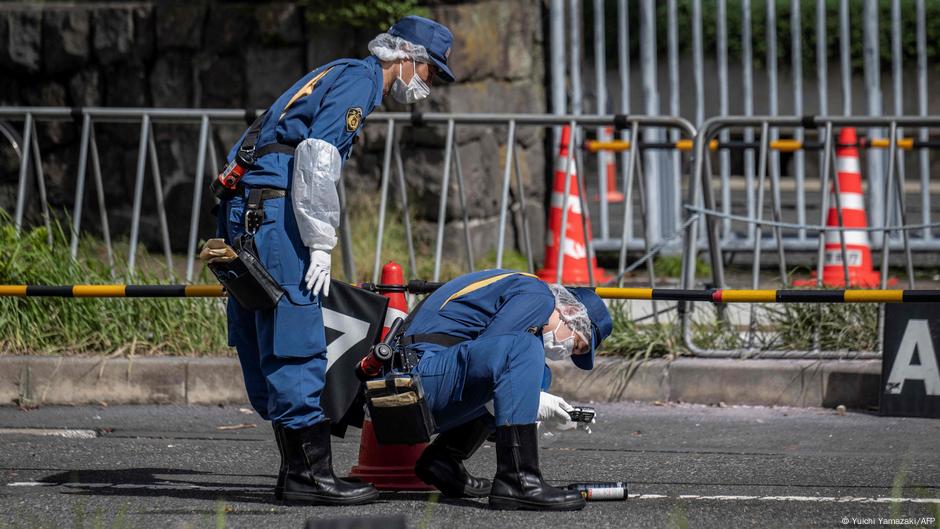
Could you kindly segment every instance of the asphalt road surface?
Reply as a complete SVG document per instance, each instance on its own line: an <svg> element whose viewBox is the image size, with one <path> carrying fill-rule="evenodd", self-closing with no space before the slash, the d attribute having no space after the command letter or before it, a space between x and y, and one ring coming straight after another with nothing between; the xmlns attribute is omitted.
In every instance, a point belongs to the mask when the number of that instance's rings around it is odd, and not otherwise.
<svg viewBox="0 0 940 529"><path fill-rule="evenodd" d="M302 528L309 518L324 520L353 516L404 516L412 528L677 527L852 527L865 526L940 527L940 420L881 417L850 412L841 416L833 410L679 405L621 404L598 406L599 419L592 434L570 432L542 445L541 457L544 476L554 483L626 480L631 498L624 502L591 502L583 511L570 513L503 512L486 510L485 500L444 500L431 493L384 493L377 504L347 508L284 506L272 499L278 459L270 427L245 408L152 406L51 407L28 411L0 407L0 528L192 528L229 527ZM333 443L337 470L345 473L356 461L359 443L357 432ZM491 476L495 466L494 448L488 443L468 464L472 472ZM248 424L254 428L218 429Z"/></svg>

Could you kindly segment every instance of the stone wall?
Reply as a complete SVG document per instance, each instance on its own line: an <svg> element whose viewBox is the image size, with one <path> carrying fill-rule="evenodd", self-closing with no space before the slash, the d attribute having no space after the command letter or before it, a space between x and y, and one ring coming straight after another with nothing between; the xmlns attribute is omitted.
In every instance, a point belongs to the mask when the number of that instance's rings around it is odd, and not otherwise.
<svg viewBox="0 0 940 529"><path fill-rule="evenodd" d="M97 4L0 4L0 105L141 107L264 108L305 72L336 57L367 55L366 43L377 31L318 27L306 22L303 9L292 4L122 2ZM510 2L491 0L431 5L432 16L455 30L455 45L450 58L460 82L449 87L433 86L431 99L417 106L418 111L489 112L546 112L542 42L542 4L537 0ZM458 147L466 182L465 191L477 256L494 248L506 131L504 127L458 128ZM154 125L154 129L174 249L185 249L196 157L197 126ZM418 231L425 234L437 216L443 160L444 126L402 130L402 150L410 202L419 221ZM112 227L117 237L128 232L140 124L101 124L96 127ZM71 210L73 200L80 122L42 122L37 126L51 203ZM535 231L532 245L541 250L546 173L543 130L520 129L517 143ZM379 186L385 125L367 123L365 133L345 170L351 196L358 200L376 199ZM9 149L5 144L0 149L0 208L13 211L18 174ZM153 198L145 195L142 240L153 248L159 248ZM459 233L461 215L455 177L450 180L447 233ZM220 158L237 138L243 127L213 127L213 139ZM204 202L201 236L212 234L209 198ZM96 230L97 210L87 205L84 225ZM448 237L448 254L460 255L462 238ZM40 209L32 200L28 215L34 222ZM393 102L386 102L383 110L404 110ZM145 193L151 193L149 176ZM90 189L85 205L92 203Z"/></svg>

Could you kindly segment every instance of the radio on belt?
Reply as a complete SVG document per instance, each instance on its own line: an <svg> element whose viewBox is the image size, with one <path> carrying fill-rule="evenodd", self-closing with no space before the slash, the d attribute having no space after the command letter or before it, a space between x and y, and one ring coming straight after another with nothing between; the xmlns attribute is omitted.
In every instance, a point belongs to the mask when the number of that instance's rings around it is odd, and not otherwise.
<svg viewBox="0 0 940 529"><path fill-rule="evenodd" d="M580 492L583 498L587 501L625 501L628 497L627 486L625 482L586 482L582 483L572 483L563 488Z"/></svg>

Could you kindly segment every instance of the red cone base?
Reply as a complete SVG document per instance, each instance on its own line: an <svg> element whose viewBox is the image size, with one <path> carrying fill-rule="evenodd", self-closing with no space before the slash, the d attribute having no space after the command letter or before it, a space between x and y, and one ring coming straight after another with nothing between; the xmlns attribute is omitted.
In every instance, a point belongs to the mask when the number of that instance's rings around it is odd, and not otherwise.
<svg viewBox="0 0 940 529"><path fill-rule="evenodd" d="M436 490L422 481L414 474L414 466L427 444L411 445L381 445L377 443L371 420L366 419L363 424L360 446L359 464L352 468L349 477L356 477L374 485L378 490L405 491L423 491Z"/></svg>

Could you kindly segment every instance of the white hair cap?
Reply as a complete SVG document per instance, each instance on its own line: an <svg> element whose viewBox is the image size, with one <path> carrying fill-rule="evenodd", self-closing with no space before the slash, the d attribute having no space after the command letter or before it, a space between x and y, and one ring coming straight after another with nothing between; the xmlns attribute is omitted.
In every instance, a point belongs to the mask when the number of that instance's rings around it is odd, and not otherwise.
<svg viewBox="0 0 940 529"><path fill-rule="evenodd" d="M379 59L383 61L393 61L401 59L411 59L420 62L428 63L431 62L427 51L424 46L412 43L400 37L394 36L388 33L381 33L374 38L368 45L369 51Z"/></svg>
<svg viewBox="0 0 940 529"><path fill-rule="evenodd" d="M547 284L555 298L555 309L559 311L562 321L573 331L581 335L581 337L587 341L591 340L592 334L591 321L586 308L571 292L561 285L557 284Z"/></svg>

